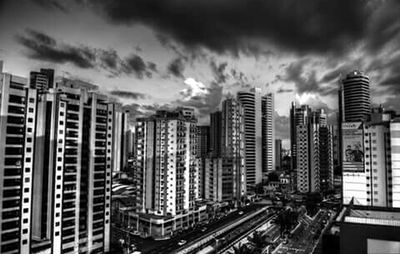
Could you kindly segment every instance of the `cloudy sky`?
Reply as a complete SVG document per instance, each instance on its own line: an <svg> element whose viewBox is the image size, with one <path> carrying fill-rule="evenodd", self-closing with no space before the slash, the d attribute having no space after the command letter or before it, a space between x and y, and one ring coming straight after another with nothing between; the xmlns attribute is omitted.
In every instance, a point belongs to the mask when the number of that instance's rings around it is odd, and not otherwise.
<svg viewBox="0 0 400 254"><path fill-rule="evenodd" d="M217 110L223 98L235 95L238 90L245 90L255 86L260 87L266 92L275 92L277 138L288 140L288 115L291 100L309 104L314 108L325 108L330 118L334 120L337 107L337 91L339 77L356 68L370 76L373 102L400 111L400 101L397 97L400 91L400 1L372 0L311 0L307 1L291 0L131 0L76 0L72 1L52 0L0 0L0 57L4 62L4 71L27 77L30 71L42 68L55 68L57 75L80 79L99 85L102 90L121 102L135 115L146 115L158 108L168 108L182 105L196 107L201 123L208 123L208 113Z"/></svg>

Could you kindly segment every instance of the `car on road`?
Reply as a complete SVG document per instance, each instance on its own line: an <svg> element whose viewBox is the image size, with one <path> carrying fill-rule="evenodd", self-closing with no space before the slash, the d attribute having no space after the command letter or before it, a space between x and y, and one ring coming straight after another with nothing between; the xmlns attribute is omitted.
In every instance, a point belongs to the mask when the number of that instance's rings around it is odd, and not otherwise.
<svg viewBox="0 0 400 254"><path fill-rule="evenodd" d="M201 230L201 232L205 232L207 229L207 227L203 227Z"/></svg>
<svg viewBox="0 0 400 254"><path fill-rule="evenodd" d="M243 215L243 213L245 212L241 211L237 214L242 215Z"/></svg>
<svg viewBox="0 0 400 254"><path fill-rule="evenodd" d="M185 240L180 240L178 243L179 246L182 246L188 242Z"/></svg>

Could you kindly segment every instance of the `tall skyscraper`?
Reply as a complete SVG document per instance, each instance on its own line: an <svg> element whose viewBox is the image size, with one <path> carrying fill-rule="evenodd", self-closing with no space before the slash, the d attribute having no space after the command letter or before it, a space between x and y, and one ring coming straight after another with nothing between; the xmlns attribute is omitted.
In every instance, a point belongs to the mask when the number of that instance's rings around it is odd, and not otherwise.
<svg viewBox="0 0 400 254"><path fill-rule="evenodd" d="M222 120L222 115L221 111L216 111L218 112L211 113L210 116L210 152L212 157L219 157L221 154L221 134L222 126L221 128Z"/></svg>
<svg viewBox="0 0 400 254"><path fill-rule="evenodd" d="M209 155L210 149L210 126L197 126L198 132L198 150L197 154L199 158L204 158Z"/></svg>
<svg viewBox="0 0 400 254"><path fill-rule="evenodd" d="M114 140L113 145L113 160L112 171L121 171L125 169L127 163L128 157L129 152L133 149L131 148L132 144L132 138L130 137L131 133L129 129L128 120L128 112L123 112L120 108L119 110L115 112L113 121L115 126L113 136Z"/></svg>
<svg viewBox="0 0 400 254"><path fill-rule="evenodd" d="M31 241L30 237L31 231L32 199L31 201L32 191L34 150L34 127L36 99L36 90L28 88L27 79L9 74L1 72L0 77L0 177L0 209L1 213L0 218L0 253L29 253Z"/></svg>
<svg viewBox="0 0 400 254"><path fill-rule="evenodd" d="M138 181L136 200L137 198L137 216L133 225L140 225L138 229L145 235L151 235L156 238L171 235L172 231L187 227L196 221L201 221L200 212L195 205L195 201L199 196L199 169L197 153L197 121L192 111L186 108L173 111L159 111L151 117L137 119L136 133L137 145L137 171ZM152 216L158 220L148 221L149 216Z"/></svg>
<svg viewBox="0 0 400 254"><path fill-rule="evenodd" d="M276 170L282 170L282 140L280 139L276 139L275 142L275 160Z"/></svg>
<svg viewBox="0 0 400 254"><path fill-rule="evenodd" d="M244 110L240 102L234 99L226 99L222 105L222 139L221 144L222 156L223 160L222 165L224 179L222 183L223 190L222 191L222 196L223 200L234 200L239 201L246 192L246 173L245 168L244 121Z"/></svg>
<svg viewBox="0 0 400 254"><path fill-rule="evenodd" d="M341 85L339 91L339 117L341 122L351 122L368 121L371 111L370 91L369 84L369 77L357 70L355 70L347 74L345 78L341 80Z"/></svg>
<svg viewBox="0 0 400 254"><path fill-rule="evenodd" d="M308 118L306 123L298 125L296 134L297 142L297 187L298 191L303 193L312 192L324 192L333 189L333 127L326 125L326 116L322 109L311 113L312 117Z"/></svg>
<svg viewBox="0 0 400 254"><path fill-rule="evenodd" d="M28 253L42 251L53 253L75 253L79 251L96 252L105 252L110 250L111 178L114 104L108 103L106 97L90 90L87 86L82 87L77 82L63 79L54 84L52 70L46 70L44 76L37 72L31 74L30 84L25 79L2 73L1 80L0 156L0 171L2 180L0 185L2 217L0 223L0 231L2 236L0 241L1 253Z"/></svg>
<svg viewBox="0 0 400 254"><path fill-rule="evenodd" d="M273 99L273 95L270 94L263 96L260 88L253 88L249 92L241 91L237 93L237 98L244 108L244 121L245 143L245 149L246 179L247 189L253 188L256 184L261 183L263 176L263 172L267 172L274 169L274 150L273 152L274 146L273 138L274 132L274 121L273 117L274 113Z"/></svg>
<svg viewBox="0 0 400 254"><path fill-rule="evenodd" d="M302 105L299 107L297 107L295 102L292 102L292 106L290 112L290 134L291 156L292 163L291 169L296 171L297 167L297 126L307 124L309 120L308 120L311 116L311 110L308 105Z"/></svg>
<svg viewBox="0 0 400 254"><path fill-rule="evenodd" d="M261 99L262 95L261 93L261 89L257 88L247 92L242 91L237 93L237 98L241 103L244 109L244 116L245 146L245 153L246 179L247 189L255 188L253 187L262 181L262 115L261 108L262 104Z"/></svg>
<svg viewBox="0 0 400 254"><path fill-rule="evenodd" d="M199 159L199 198L204 198L205 196L205 190L204 186L207 179L205 177L205 161L208 156L209 156L210 150L210 126L197 126L198 133L197 138L198 136L197 156Z"/></svg>
<svg viewBox="0 0 400 254"><path fill-rule="evenodd" d="M275 150L275 144L274 139L275 135L274 106L274 97L272 93L269 93L262 97L262 162L263 178L267 179L269 171L275 170L275 160L276 160L274 152Z"/></svg>

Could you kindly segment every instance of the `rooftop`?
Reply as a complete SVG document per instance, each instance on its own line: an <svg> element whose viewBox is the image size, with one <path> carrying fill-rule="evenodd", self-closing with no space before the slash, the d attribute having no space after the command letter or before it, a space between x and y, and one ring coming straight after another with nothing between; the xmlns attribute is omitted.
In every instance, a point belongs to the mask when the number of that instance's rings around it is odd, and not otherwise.
<svg viewBox="0 0 400 254"><path fill-rule="evenodd" d="M338 218L344 222L362 224L376 225L391 226L400 227L400 209L383 208L373 207L365 207L357 206L351 207L351 206L343 209Z"/></svg>

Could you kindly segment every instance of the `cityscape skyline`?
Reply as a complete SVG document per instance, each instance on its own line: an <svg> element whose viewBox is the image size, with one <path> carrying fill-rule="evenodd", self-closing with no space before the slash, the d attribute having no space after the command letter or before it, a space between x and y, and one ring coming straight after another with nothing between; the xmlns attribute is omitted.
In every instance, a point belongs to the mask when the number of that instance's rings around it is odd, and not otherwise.
<svg viewBox="0 0 400 254"><path fill-rule="evenodd" d="M251 254L313 254L400 253L400 73L400 0L307 0L219 0L211 1L189 0L162 1L156 0L72 0L0 0L0 254L87 254L91 253L140 254Z"/></svg>
<svg viewBox="0 0 400 254"><path fill-rule="evenodd" d="M54 68L56 72L67 77L74 77L98 84L100 88L126 105L133 113L149 115L158 107L195 106L201 122L208 123L208 115L219 106L224 98L244 88L256 86L275 94L277 118L277 137L283 140L284 147L288 148L289 132L286 126L289 121L289 111L286 106L287 99L316 108L324 108L330 120L334 119L337 108L336 92L339 75L358 68L370 76L373 103L382 104L387 108L399 109L399 104L390 91L395 92L397 76L395 70L399 58L392 46L399 40L396 15L398 4L394 1L356 1L350 4L341 1L325 6L319 11L323 14L314 20L307 18L307 13L317 9L319 0L299 6L289 0L286 7L277 6L270 1L258 7L265 11L272 6L282 11L264 19L282 23L289 34L295 31L309 40L307 45L295 36L292 42L284 36L280 37L275 32L280 26L256 30L255 35L237 28L231 28L234 24L228 17L236 13L241 4L235 0L230 8L223 8L223 1L216 1L215 6L190 0L192 5L182 4L178 0L176 13L167 12L167 14L191 19L185 12L192 13L196 7L212 20L238 33L229 33L227 37L221 37L208 22L177 24L173 29L148 11L141 15L133 11L123 12L124 3L117 2L113 5L93 3L89 1L73 1L67 4L60 1L34 1L22 0L18 4L12 1L0 1L0 28L3 32L0 41L0 57L5 63L4 70L24 77L30 69ZM352 26L342 22L342 16L338 14L346 9L348 21L353 21ZM24 16L24 22L10 22L13 15ZM250 19L244 26L260 28L254 19ZM341 39L328 41L320 38L330 32L329 37ZM223 11L219 17L213 15L212 8ZM329 29L318 24L332 23ZM251 11L253 7L249 6L243 11ZM172 5L162 6L168 11ZM308 22L292 22L303 19ZM393 27L386 31L383 26ZM311 23L316 27L310 31ZM77 30L75 23L81 24ZM257 11L254 18L260 17ZM249 40L242 40L243 35Z"/></svg>

